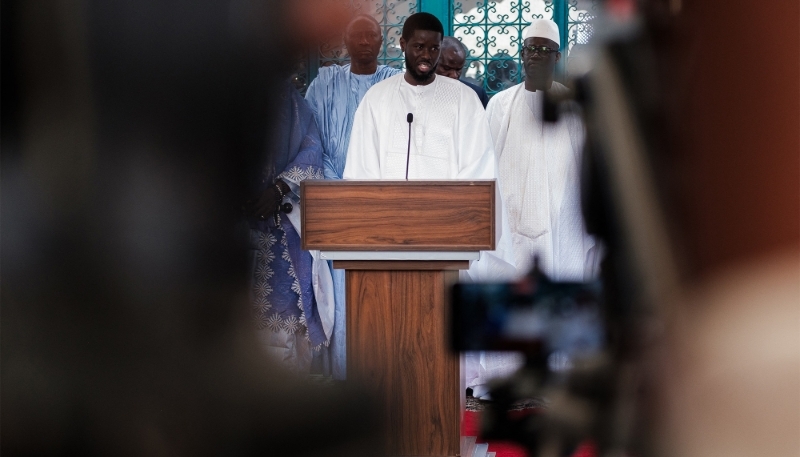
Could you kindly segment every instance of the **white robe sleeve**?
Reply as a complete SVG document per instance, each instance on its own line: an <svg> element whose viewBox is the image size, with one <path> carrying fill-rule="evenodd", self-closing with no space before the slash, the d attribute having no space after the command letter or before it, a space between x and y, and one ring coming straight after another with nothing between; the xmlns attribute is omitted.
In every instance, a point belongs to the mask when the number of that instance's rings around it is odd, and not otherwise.
<svg viewBox="0 0 800 457"><path fill-rule="evenodd" d="M456 179L492 179L497 177L497 170L494 150L485 112L477 97L460 97L460 103L459 116L463 116L458 125L459 130L455 138L457 150L461 152L459 156L460 163ZM466 90L471 90L467 86Z"/></svg>
<svg viewBox="0 0 800 457"><path fill-rule="evenodd" d="M368 91L355 113L343 175L343 179L381 179L380 158L379 121L377 112L374 105L377 94L373 88Z"/></svg>

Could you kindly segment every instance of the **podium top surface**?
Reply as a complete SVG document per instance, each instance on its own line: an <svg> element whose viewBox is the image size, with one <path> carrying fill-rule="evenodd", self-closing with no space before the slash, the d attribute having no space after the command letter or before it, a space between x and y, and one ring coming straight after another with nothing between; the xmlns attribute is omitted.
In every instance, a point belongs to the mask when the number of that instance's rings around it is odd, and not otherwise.
<svg viewBox="0 0 800 457"><path fill-rule="evenodd" d="M306 180L301 183L302 235L303 248L331 251L466 251L493 250L495 246L495 180L394 181L338 180Z"/></svg>

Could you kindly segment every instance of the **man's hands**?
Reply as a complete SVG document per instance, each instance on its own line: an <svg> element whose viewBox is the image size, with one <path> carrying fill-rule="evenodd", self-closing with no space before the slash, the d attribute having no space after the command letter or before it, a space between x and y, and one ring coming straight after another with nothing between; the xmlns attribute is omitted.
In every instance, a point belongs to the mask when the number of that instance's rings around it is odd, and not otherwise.
<svg viewBox="0 0 800 457"><path fill-rule="evenodd" d="M283 180L277 179L274 185L267 187L264 191L256 200L252 200L248 202L246 212L259 220L264 220L279 211L279 206L282 200L281 192L285 195L291 191L289 187ZM280 186L280 192L278 188Z"/></svg>

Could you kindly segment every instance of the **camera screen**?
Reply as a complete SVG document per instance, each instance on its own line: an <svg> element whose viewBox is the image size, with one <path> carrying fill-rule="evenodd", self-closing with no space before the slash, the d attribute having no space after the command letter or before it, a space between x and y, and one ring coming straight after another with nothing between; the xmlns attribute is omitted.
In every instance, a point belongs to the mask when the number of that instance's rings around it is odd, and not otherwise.
<svg viewBox="0 0 800 457"><path fill-rule="evenodd" d="M457 284L453 287L451 299L452 333L452 346L455 351L490 350L502 350L559 352L570 355L596 352L602 350L605 339L602 311L599 303L600 283L560 283L552 282L543 277L535 278L528 277L516 283L476 284Z"/></svg>

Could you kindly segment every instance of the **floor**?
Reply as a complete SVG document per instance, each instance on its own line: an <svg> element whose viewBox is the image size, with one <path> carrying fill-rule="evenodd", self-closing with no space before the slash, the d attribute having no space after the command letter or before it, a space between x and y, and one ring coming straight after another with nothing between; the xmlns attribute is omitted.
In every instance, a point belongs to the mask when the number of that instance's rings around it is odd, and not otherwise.
<svg viewBox="0 0 800 457"><path fill-rule="evenodd" d="M484 443L476 443L476 437L465 437L467 436L461 438L461 453L462 457L495 457L495 452L488 452L488 444Z"/></svg>

